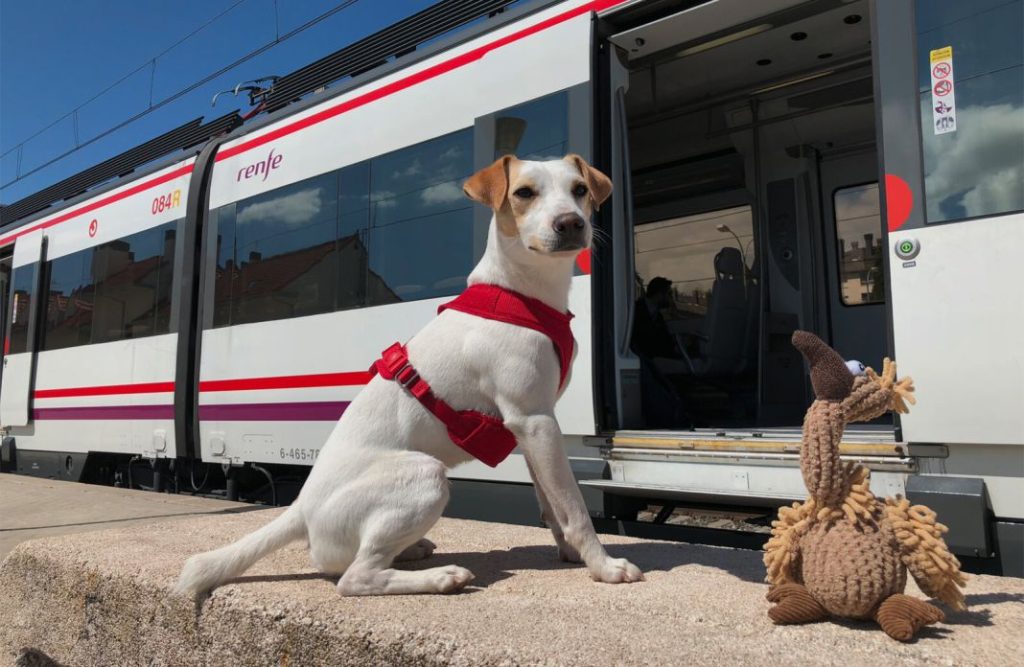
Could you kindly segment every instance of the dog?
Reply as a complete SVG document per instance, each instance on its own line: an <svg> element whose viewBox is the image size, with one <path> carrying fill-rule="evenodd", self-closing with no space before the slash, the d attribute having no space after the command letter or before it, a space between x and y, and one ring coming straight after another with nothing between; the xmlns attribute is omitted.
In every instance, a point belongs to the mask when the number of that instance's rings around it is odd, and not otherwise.
<svg viewBox="0 0 1024 667"><path fill-rule="evenodd" d="M455 441L452 428L415 392L422 379L423 395L448 409L489 425L489 436L469 439L478 444L492 435L511 434L508 449L517 444L524 453L544 520L550 526L561 560L584 563L594 580L613 584L642 581L641 570L625 559L610 557L597 537L565 453L553 407L568 379L558 343L542 331L449 308L443 311L403 347L397 345L387 351L402 355L394 367L387 367L388 353L374 366L379 372L356 397L331 433L295 503L269 524L228 546L189 558L175 590L198 597L240 574L265 555L299 538L308 540L312 563L322 572L340 577L336 589L343 595L452 593L473 580L472 572L455 564L415 571L393 569L392 562L427 558L436 546L424 537L439 518L449 498L447 469L474 457ZM558 160L524 161L508 155L470 177L463 186L468 197L493 209L486 251L468 278L468 290L493 289L562 320L568 331L568 299L576 254L592 245L591 213L611 195L612 181L577 155Z"/></svg>

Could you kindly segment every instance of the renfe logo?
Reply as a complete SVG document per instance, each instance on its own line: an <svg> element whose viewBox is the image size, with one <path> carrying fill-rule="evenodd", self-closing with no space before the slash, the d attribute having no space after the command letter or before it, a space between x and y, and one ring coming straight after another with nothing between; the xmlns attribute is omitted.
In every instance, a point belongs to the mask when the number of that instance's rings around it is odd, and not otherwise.
<svg viewBox="0 0 1024 667"><path fill-rule="evenodd" d="M240 182L243 178L247 180L261 173L263 174L262 180L265 181L270 172L279 166L283 158L281 154L275 155L272 148L267 158L257 163L239 169L236 181Z"/></svg>

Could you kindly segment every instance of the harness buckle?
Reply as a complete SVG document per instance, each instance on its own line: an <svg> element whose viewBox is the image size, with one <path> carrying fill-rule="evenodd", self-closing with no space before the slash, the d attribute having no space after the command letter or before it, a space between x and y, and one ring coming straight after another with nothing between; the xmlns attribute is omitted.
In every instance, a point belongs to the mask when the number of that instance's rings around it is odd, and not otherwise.
<svg viewBox="0 0 1024 667"><path fill-rule="evenodd" d="M506 458L516 445L515 436L504 425L500 419L471 410L458 411L433 394L430 385L419 374L410 361L405 347L397 342L383 352L381 358L377 360L371 368L371 372L379 375L383 378L397 383L415 398L432 414L444 424L453 443L492 468Z"/></svg>
<svg viewBox="0 0 1024 667"><path fill-rule="evenodd" d="M411 387L420 379L417 371L413 368L408 360L407 360L401 368L395 373L394 377L395 381L407 390L411 391Z"/></svg>
<svg viewBox="0 0 1024 667"><path fill-rule="evenodd" d="M415 397L419 399L430 391L430 387L420 376L409 360L406 348L397 342L383 352L381 358L374 364L373 369L386 379L394 381Z"/></svg>
<svg viewBox="0 0 1024 667"><path fill-rule="evenodd" d="M391 379L397 376L397 374L410 364L407 353L404 347L400 343L395 343L383 351L381 358L373 366L387 379Z"/></svg>

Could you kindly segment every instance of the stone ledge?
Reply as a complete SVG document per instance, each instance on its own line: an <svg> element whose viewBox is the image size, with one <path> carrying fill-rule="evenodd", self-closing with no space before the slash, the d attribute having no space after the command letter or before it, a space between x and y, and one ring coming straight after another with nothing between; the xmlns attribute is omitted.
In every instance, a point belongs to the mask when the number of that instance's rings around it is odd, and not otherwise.
<svg viewBox="0 0 1024 667"><path fill-rule="evenodd" d="M968 595L971 612L950 615L947 623L925 631L915 644L901 645L866 623L823 624L781 628L769 623L760 553L604 536L613 555L629 557L647 572L647 582L626 586L595 584L580 567L559 563L546 529L444 519L429 535L440 547L433 557L411 567L460 564L477 574L471 589L457 595L362 598L340 598L332 581L311 570L304 547L297 543L263 560L242 578L215 591L197 619L192 601L167 596L184 559L192 553L220 545L265 523L278 509L240 514L167 519L155 524L33 540L17 546L0 566L0 661L10 663L22 647L35 647L66 665L532 665L767 664L1003 664L1024 651L1024 580L981 576L971 578Z"/></svg>

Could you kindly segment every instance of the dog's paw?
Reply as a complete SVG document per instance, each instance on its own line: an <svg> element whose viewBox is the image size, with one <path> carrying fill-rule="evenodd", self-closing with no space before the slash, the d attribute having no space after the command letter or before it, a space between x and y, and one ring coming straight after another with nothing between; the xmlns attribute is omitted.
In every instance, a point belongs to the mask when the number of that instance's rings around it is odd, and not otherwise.
<svg viewBox="0 0 1024 667"><path fill-rule="evenodd" d="M437 546L431 541L425 538L418 541L401 552L395 559L396 562L400 562L420 560L428 558L432 555Z"/></svg>
<svg viewBox="0 0 1024 667"><path fill-rule="evenodd" d="M448 593L460 590L475 578L473 574L468 569L453 565L433 568L432 573L434 577L434 585L438 593Z"/></svg>
<svg viewBox="0 0 1024 667"><path fill-rule="evenodd" d="M558 544L558 556L561 561L571 563L582 563L583 561L578 551L574 548L567 544Z"/></svg>
<svg viewBox="0 0 1024 667"><path fill-rule="evenodd" d="M641 581L645 578L640 569L626 559L607 558L598 571L591 571L592 579L605 583L631 583Z"/></svg>

